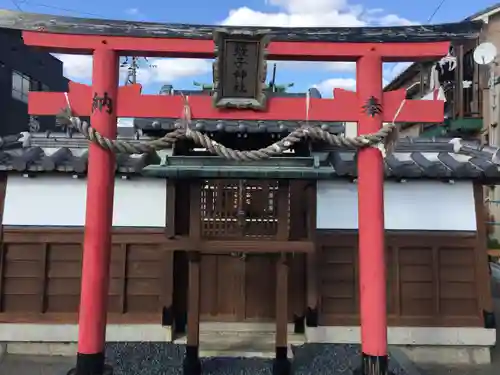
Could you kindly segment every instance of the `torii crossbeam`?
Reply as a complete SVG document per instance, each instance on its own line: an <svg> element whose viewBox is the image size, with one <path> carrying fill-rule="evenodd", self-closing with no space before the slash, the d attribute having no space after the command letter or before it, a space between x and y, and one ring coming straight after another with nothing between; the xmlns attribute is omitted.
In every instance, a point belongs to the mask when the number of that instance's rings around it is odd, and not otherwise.
<svg viewBox="0 0 500 375"><path fill-rule="evenodd" d="M140 85L118 89L118 56L123 55L169 57L214 58L215 52L213 34L218 28L209 26L162 24L75 18L0 11L0 28L21 29L26 45L41 47L53 52L87 54L93 55L92 87L76 84L70 84L69 100L76 115L91 115L92 127L111 140L116 137L117 117L179 117L182 111L182 97L175 96L140 95ZM356 93L336 89L335 99L311 99L309 121L358 121L358 135L379 131L384 122L391 122L406 92L402 91L382 93L382 63L436 59L447 54L450 40L476 39L483 25L474 21L454 24L369 28L227 28L224 30L265 33L272 38L268 48L268 58L272 60L316 61L357 61ZM79 326L79 336L76 375L101 375L109 370L104 365L104 350L114 183L114 155L91 143L89 153L87 200ZM383 375L388 373L387 346L386 291L384 228L383 164L381 152L374 148L360 149L358 157L359 237L362 363L360 374ZM275 120L304 120L304 99L270 98L265 111L213 108L209 97L197 96L189 98L194 118L210 119ZM443 118L443 103L432 101L407 101L398 117L398 122L441 122ZM30 93L29 110L31 114L47 115L58 113L67 104L63 93ZM199 373L198 347L188 344L187 357L189 371ZM276 358L276 363L287 358Z"/></svg>
<svg viewBox="0 0 500 375"><path fill-rule="evenodd" d="M226 119L273 121L285 120L294 121L303 121L305 117L305 98L275 98L270 101L266 112L261 112L234 110L221 110L214 108L210 96L191 96L189 100L194 118L211 120ZM177 118L182 112L184 102L180 95L169 96L161 95L141 95L141 84L119 86L115 105L117 117L170 118ZM29 92L29 113L39 115L52 115L59 112L66 107L68 98L74 116L90 116L92 112L93 95L91 86L73 82L69 82L69 93L45 92ZM363 113L359 110L357 93L341 89L334 89L334 99L310 99L308 118L311 121L331 121L333 114L335 121L356 122ZM443 118L444 101L407 100L399 113L397 117L398 122L441 122ZM385 104L381 114L383 122L392 122L394 117L406 95L406 89L384 92L381 101Z"/></svg>

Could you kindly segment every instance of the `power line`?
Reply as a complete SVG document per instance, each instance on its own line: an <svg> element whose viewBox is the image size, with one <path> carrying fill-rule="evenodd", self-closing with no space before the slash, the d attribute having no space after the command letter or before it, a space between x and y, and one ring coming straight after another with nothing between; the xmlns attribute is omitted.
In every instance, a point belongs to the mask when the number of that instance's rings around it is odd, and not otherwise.
<svg viewBox="0 0 500 375"><path fill-rule="evenodd" d="M12 4L16 7L17 10L21 12L23 11L19 4L16 0L11 0Z"/></svg>
<svg viewBox="0 0 500 375"><path fill-rule="evenodd" d="M56 6L48 5L43 3L33 2L29 0L10 0L18 10L22 12L23 11L20 6L20 3L37 7L41 7L65 12L74 13L78 15L85 15L94 17L103 18L101 15L69 8L65 8ZM127 72L125 80L125 85L129 84L133 84L137 83L137 74L140 67L140 57L132 57L129 61L129 57L125 57L125 59L120 65L120 67L128 67ZM156 66L150 65L153 69ZM145 61L148 61L147 58L144 58Z"/></svg>
<svg viewBox="0 0 500 375"><path fill-rule="evenodd" d="M430 17L428 18L427 23L430 23L431 21L440 9L446 0L441 0L440 2L434 10Z"/></svg>
<svg viewBox="0 0 500 375"><path fill-rule="evenodd" d="M89 16L101 18L103 18L101 15L94 13L87 12L74 9L55 6L50 5L43 3L33 2L29 0L11 0L11 1L16 7L19 11L24 11L20 8L19 4L24 4L33 6L38 7L50 9L66 12Z"/></svg>

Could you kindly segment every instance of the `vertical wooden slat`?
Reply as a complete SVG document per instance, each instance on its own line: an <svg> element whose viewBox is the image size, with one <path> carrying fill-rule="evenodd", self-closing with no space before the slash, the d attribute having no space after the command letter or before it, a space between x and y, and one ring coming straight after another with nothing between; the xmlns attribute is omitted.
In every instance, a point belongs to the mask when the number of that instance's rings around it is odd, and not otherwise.
<svg viewBox="0 0 500 375"><path fill-rule="evenodd" d="M278 217L277 240L283 241L288 240L289 236L289 206L290 208L289 199L289 180L280 180L278 186Z"/></svg>
<svg viewBox="0 0 500 375"><path fill-rule="evenodd" d="M189 252L188 256L189 260L188 291L188 303L187 326L187 345L191 347L197 347L199 344L199 333L200 311L200 256L199 252Z"/></svg>
<svg viewBox="0 0 500 375"><path fill-rule="evenodd" d="M276 348L282 348L287 347L287 333L288 311L288 273L287 254L282 254L278 256L276 264Z"/></svg>
<svg viewBox="0 0 500 375"><path fill-rule="evenodd" d="M0 312L4 312L4 292L3 294L4 286L4 279L6 264L6 245L3 241L1 242L0 243Z"/></svg>
<svg viewBox="0 0 500 375"><path fill-rule="evenodd" d="M200 265L201 257L199 252L195 251L189 251L188 256L188 300L187 307L188 311L187 316L187 346L191 348L198 348L199 342L200 305ZM190 221L189 236L191 241L197 246L201 238L201 207L200 203L201 197L201 181L196 180L191 182L190 187Z"/></svg>
<svg viewBox="0 0 500 375"><path fill-rule="evenodd" d="M3 241L3 218L4 210L6 195L7 180L8 180L7 174L4 172L5 173L0 173L0 241Z"/></svg>
<svg viewBox="0 0 500 375"><path fill-rule="evenodd" d="M240 321L245 320L246 316L247 308L247 272L248 274L247 265L247 259L246 254L243 254L238 260L236 264L237 269L236 274L235 284L239 287L239 292L234 299L233 303L235 310L235 317ZM252 274L249 275L251 278Z"/></svg>
<svg viewBox="0 0 500 375"><path fill-rule="evenodd" d="M201 182L198 180L192 180L190 186L190 219L189 236L191 240L199 241L201 237L201 224L202 226L201 217Z"/></svg>
<svg viewBox="0 0 500 375"><path fill-rule="evenodd" d="M479 105L480 101L480 92L481 88L480 83L480 64L473 64L473 68L472 91L472 98L471 111L473 115L481 117L482 109ZM475 45L478 45L479 40L477 40Z"/></svg>
<svg viewBox="0 0 500 375"><path fill-rule="evenodd" d="M173 280L174 282L173 273L173 257L174 253L171 251L163 250L161 257L161 261L162 265L161 288L160 303L163 308L172 308L173 304Z"/></svg>
<svg viewBox="0 0 500 375"><path fill-rule="evenodd" d="M433 262L432 266L434 294L433 299L434 317L439 317L441 308L440 307L441 292L440 283L440 275L439 246L432 246L432 256Z"/></svg>
<svg viewBox="0 0 500 375"><path fill-rule="evenodd" d="M46 242L41 244L41 248L40 271L40 280L39 287L40 285L39 298L39 312L44 313L46 309L46 298L48 278L47 272L48 268L48 256L49 246Z"/></svg>
<svg viewBox="0 0 500 375"><path fill-rule="evenodd" d="M166 191L166 226L165 233L168 238L174 238L176 234L175 224L176 202L176 185L177 185L175 180L168 180L166 186L167 184Z"/></svg>
<svg viewBox="0 0 500 375"><path fill-rule="evenodd" d="M128 258L128 244L123 244L119 247L122 254L121 260L122 260L121 264L120 273L120 288L121 286L120 295L120 309L123 314L127 312L127 302L126 298L127 292L127 280Z"/></svg>
<svg viewBox="0 0 500 375"><path fill-rule="evenodd" d="M359 254L359 245L358 235L356 234L353 239L352 244L348 247L350 247L354 250L352 253L352 264L354 276L354 292L353 290L355 311L360 315L360 308L361 304L360 299L360 270L359 265L360 261Z"/></svg>
<svg viewBox="0 0 500 375"><path fill-rule="evenodd" d="M307 237L309 241L314 242L315 246L315 252L306 254L306 301L308 310L319 313L318 273L318 248L316 240L316 210L317 206L316 188L316 181L309 182L306 192L306 198L308 210L307 213Z"/></svg>
<svg viewBox="0 0 500 375"><path fill-rule="evenodd" d="M278 257L276 263L276 295L275 299L276 303L276 348L287 348L287 334L288 312L288 265L286 253L281 253ZM289 209L290 205L289 198L289 180L279 180L278 185L278 202L277 211L278 215L277 232L277 239L281 241L289 240Z"/></svg>
<svg viewBox="0 0 500 375"><path fill-rule="evenodd" d="M6 190L8 177L6 173L1 173L0 176L0 312L4 312L4 292L3 294L4 286L4 279L6 264L6 255L7 247L3 240L3 231L4 233L3 224L3 218L4 210L6 195Z"/></svg>
<svg viewBox="0 0 500 375"><path fill-rule="evenodd" d="M483 186L479 183L474 183L474 193L477 229L476 245L474 250L475 256L475 277L476 289L478 297L478 313L482 316L483 311L491 313L493 312L493 303L491 290L491 286L489 278L489 265L487 253L487 239L486 216L486 208L484 202L484 197Z"/></svg>
<svg viewBox="0 0 500 375"><path fill-rule="evenodd" d="M394 244L392 247L393 266L394 272L394 276L393 280L394 286L394 315L399 318L401 315L401 288L400 265L400 261L399 257L400 249L398 245Z"/></svg>
<svg viewBox="0 0 500 375"><path fill-rule="evenodd" d="M464 118L464 91L463 87L464 67L464 49L463 45L460 45L456 54L457 58L457 79L455 80L457 87L457 96L455 100L455 104L459 103L458 104L458 118Z"/></svg>

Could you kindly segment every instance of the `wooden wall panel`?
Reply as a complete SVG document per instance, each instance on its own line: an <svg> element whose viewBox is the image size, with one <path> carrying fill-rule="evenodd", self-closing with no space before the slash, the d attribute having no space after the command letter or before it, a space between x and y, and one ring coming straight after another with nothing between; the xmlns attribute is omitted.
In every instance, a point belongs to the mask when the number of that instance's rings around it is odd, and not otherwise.
<svg viewBox="0 0 500 375"><path fill-rule="evenodd" d="M431 326L483 326L481 290L487 287L481 285L484 275L477 274L477 252L481 251L476 234L472 233L443 232L413 233L389 232L386 237L387 249L386 253L387 271L387 302L388 320L390 325ZM319 277L320 281L320 320L322 325L359 325L359 297L357 235L353 232L319 231L317 236L320 261Z"/></svg>
<svg viewBox="0 0 500 375"><path fill-rule="evenodd" d="M82 229L34 229L5 228L2 256L2 264L3 274L0 278L0 321L47 322L76 322L80 295L82 256ZM163 306L170 306L172 302L172 284L173 252L165 246L163 241L152 242L144 241L146 233L150 233L154 239L155 234L141 230L118 231L114 234L111 256L108 307L110 321L131 322L161 322L161 313ZM159 229L159 239L164 237L163 231Z"/></svg>

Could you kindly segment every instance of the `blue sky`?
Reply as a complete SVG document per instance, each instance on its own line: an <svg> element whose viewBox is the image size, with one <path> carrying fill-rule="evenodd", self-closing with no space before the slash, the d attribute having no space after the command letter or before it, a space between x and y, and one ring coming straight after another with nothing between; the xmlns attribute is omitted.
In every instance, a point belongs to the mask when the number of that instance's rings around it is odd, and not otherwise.
<svg viewBox="0 0 500 375"><path fill-rule="evenodd" d="M59 0L32 1L26 0L0 0L0 7L6 9L20 9L27 12L44 13L93 18L127 19L135 21L175 22L213 24L284 26L343 26L425 24L442 0L397 1L393 0L216 0L209 1L197 0L168 1L152 0L137 1L120 0L72 2ZM353 65L348 63L283 63L278 65L277 83L295 83L293 91L303 91L315 84L322 92L324 96L331 96L332 87L353 88L355 83ZM211 67L209 61L199 60L176 60L163 59L151 61L153 68L143 63L139 76L145 92L154 93L165 83L173 84L175 88L191 88L194 80L204 83L211 83ZM493 5L493 1L481 0L470 1L464 0L445 0L432 19L431 23L453 22L461 20L476 12ZM81 82L88 82L91 74L91 59L87 56L59 56L64 63L66 75L71 79ZM407 64L402 63L384 65L384 80L388 81L402 70Z"/></svg>

